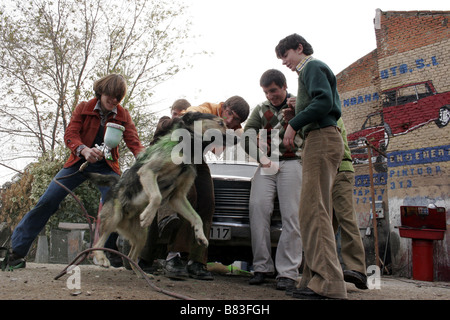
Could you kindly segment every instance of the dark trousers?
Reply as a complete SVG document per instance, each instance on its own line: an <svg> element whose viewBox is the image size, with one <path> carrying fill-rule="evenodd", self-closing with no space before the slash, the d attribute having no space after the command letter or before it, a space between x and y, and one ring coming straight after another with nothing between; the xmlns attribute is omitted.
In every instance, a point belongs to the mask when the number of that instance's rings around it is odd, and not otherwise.
<svg viewBox="0 0 450 320"><path fill-rule="evenodd" d="M201 218L203 223L203 230L206 237L209 241L210 231L212 220L215 208L214 188L209 167L206 163L203 163L196 165L197 172L197 176L194 183L197 195L195 209ZM196 242L192 226L187 221L183 219L183 222L173 243L168 247L169 251L176 252L189 252L189 259L198 262L205 264L207 263L207 255L208 251L206 247L200 245Z"/></svg>
<svg viewBox="0 0 450 320"><path fill-rule="evenodd" d="M44 194L43 194L34 208L27 213L17 226L14 231L11 238L11 246L14 252L23 257L27 255L32 243L44 227L50 218L58 209L60 204L67 195L68 192L53 180L52 180ZM67 178L61 179L78 171L81 161L71 167L61 169L55 177L62 184L70 190L73 190L87 179L80 171L74 175ZM87 172L95 172L103 174L116 174L106 163L102 166L94 165L88 165L85 170ZM109 188L107 187L99 187L103 201Z"/></svg>

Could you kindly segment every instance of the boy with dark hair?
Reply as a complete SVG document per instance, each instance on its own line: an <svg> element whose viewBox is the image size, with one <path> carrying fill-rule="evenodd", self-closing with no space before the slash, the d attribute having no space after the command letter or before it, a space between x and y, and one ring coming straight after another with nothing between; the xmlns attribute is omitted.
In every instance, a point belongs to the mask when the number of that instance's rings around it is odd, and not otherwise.
<svg viewBox="0 0 450 320"><path fill-rule="evenodd" d="M311 45L301 36L294 34L281 40L275 50L278 58L290 69L298 73L298 91L294 118L290 120L283 139L283 143L287 149L295 147L294 140L296 133L300 132L304 140L302 157L303 175L299 215L304 254L304 269L299 289L294 289L293 294L294 298L317 299L326 298L347 299L347 294L342 269L337 255L335 239L332 223L333 210L332 199L332 190L336 174L344 154L344 147L342 137L336 122L341 116L341 108L337 85L336 77L326 64L312 57L313 50Z"/></svg>
<svg viewBox="0 0 450 320"><path fill-rule="evenodd" d="M209 113L221 117L224 121L226 125L229 129L237 130L242 128L241 124L248 118L250 108L248 104L242 97L238 96L232 96L224 102L217 103L212 103L206 102L198 106L194 106L187 108L185 112L196 112Z"/></svg>
<svg viewBox="0 0 450 320"><path fill-rule="evenodd" d="M186 276L202 280L213 280L213 275L206 269L208 251L205 247L198 244L193 237L192 226L184 219L173 242L169 244L168 248L169 252L164 269L165 274L171 277L178 278ZM214 189L212 178L208 165L202 155L202 164L196 164L197 176L194 183L195 193L196 210L203 222L204 232L209 241L210 229L215 208ZM222 118L228 129L232 129L236 131L242 131L241 123L247 119L249 112L249 105L242 97L234 96L221 103L204 103L199 106L192 106L181 112L183 114L187 112L197 112L213 114ZM189 253L188 261L186 268L181 261L180 254L182 253Z"/></svg>
<svg viewBox="0 0 450 320"><path fill-rule="evenodd" d="M249 284L260 284L264 282L266 277L278 270L276 289L281 290L291 289L295 286L302 257L302 247L298 216L298 209L300 202L300 193L302 176L300 160L300 150L301 140L298 136L294 148L287 150L283 144L267 148L261 146L272 146L273 140L281 142L287 125L283 112L290 108L289 103L293 98L287 91L286 77L279 70L271 69L262 74L260 84L267 99L254 108L244 128L243 142L246 152L260 163L252 181L249 206L254 276L250 279ZM274 200L278 196L283 227L276 251L275 264L272 259L270 229L271 216L274 206ZM257 145L259 149L258 154L254 155L249 150L257 150L249 144Z"/></svg>

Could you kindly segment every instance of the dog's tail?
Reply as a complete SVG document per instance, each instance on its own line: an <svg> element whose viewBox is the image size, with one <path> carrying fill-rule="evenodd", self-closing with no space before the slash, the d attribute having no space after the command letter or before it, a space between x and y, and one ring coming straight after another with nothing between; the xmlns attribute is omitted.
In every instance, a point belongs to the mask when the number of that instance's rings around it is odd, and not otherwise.
<svg viewBox="0 0 450 320"><path fill-rule="evenodd" d="M100 186L111 187L117 184L120 178L119 176L115 175L109 175L96 173L88 172L83 172L84 176L85 176L91 181L95 184Z"/></svg>

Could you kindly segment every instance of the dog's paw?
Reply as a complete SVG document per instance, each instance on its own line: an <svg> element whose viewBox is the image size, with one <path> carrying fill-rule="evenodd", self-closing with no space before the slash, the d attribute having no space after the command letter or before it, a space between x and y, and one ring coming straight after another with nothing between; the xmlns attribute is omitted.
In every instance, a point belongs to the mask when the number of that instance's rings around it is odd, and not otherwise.
<svg viewBox="0 0 450 320"><path fill-rule="evenodd" d="M105 254L102 252L95 252L93 257L93 261L95 265L97 265L107 268L111 267L110 266L110 262L107 258Z"/></svg>
<svg viewBox="0 0 450 320"><path fill-rule="evenodd" d="M142 228L146 228L147 227L152 223L153 219L153 217L151 215L142 213L140 216L140 224Z"/></svg>
<svg viewBox="0 0 450 320"><path fill-rule="evenodd" d="M142 228L145 228L149 226L149 223L147 222L147 218L146 220L144 216L143 218L141 214L140 219L140 224Z"/></svg>
<svg viewBox="0 0 450 320"><path fill-rule="evenodd" d="M198 244L204 246L204 247L208 247L209 243L207 239L206 238L202 239L198 238L200 239L197 239Z"/></svg>
<svg viewBox="0 0 450 320"><path fill-rule="evenodd" d="M195 230L195 232L196 240L198 244L203 246L208 247L209 243L204 234L202 230L203 229L198 229L200 230Z"/></svg>

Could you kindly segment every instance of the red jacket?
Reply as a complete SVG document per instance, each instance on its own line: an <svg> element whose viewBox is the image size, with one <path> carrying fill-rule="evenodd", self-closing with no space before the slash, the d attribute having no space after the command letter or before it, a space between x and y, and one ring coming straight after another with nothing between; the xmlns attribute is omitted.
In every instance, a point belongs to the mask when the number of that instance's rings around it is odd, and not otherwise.
<svg viewBox="0 0 450 320"><path fill-rule="evenodd" d="M66 146L71 150L71 154L69 158L65 163L64 168L70 167L80 160L81 158L77 156L77 149L81 144L91 148L101 123L100 114L94 110L98 100L95 98L89 101L80 103L75 109L73 113L69 124L65 132L64 139ZM123 138L127 146L136 157L144 148L140 141L134 124L128 111L118 104L117 109L117 114L110 114L107 119L106 123L111 122L124 126L125 130L123 134ZM118 146L111 151L114 161L105 160L113 171L120 175L121 174L118 161L119 157Z"/></svg>

